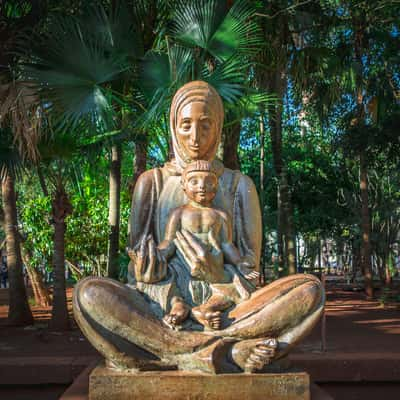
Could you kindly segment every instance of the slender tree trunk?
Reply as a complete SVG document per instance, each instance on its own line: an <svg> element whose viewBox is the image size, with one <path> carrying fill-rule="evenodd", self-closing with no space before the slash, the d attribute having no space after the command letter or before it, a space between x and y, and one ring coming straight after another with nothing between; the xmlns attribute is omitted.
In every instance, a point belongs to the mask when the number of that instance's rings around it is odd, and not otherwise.
<svg viewBox="0 0 400 400"><path fill-rule="evenodd" d="M20 326L33 324L33 317L28 303L22 268L23 268L20 245L19 234L17 228L17 212L14 182L13 178L7 173L2 182L2 193L4 216L4 227L6 237L7 255L7 261L9 280L9 300L8 323L11 325L16 325Z"/></svg>
<svg viewBox="0 0 400 400"><path fill-rule="evenodd" d="M73 211L67 195L63 187L60 184L55 193L52 206L52 210L54 225L54 244L53 263L54 273L53 296L53 300L52 319L50 325L52 329L60 331L65 330L69 328L69 322L66 293L65 270L65 236L66 226L65 219Z"/></svg>
<svg viewBox="0 0 400 400"><path fill-rule="evenodd" d="M39 165L37 168L37 171L40 185L43 193L45 197L49 196L49 193L47 187L46 182L41 169Z"/></svg>
<svg viewBox="0 0 400 400"><path fill-rule="evenodd" d="M261 284L265 284L265 231L264 233L265 225L265 206L264 202L265 198L265 190L264 186L265 172L265 131L264 114L262 111L259 118L260 140L260 188L259 192L261 213L262 221L262 242L261 261L260 259L261 267Z"/></svg>
<svg viewBox="0 0 400 400"><path fill-rule="evenodd" d="M381 257L375 254L376 255L372 258L375 260L375 264L377 268L378 274L380 278L382 285L386 284L385 283L385 273L386 261L386 257L384 256Z"/></svg>
<svg viewBox="0 0 400 400"><path fill-rule="evenodd" d="M238 148L240 137L241 125L240 121L224 129L223 136L223 160L224 166L233 170L240 170L240 165L238 155Z"/></svg>
<svg viewBox="0 0 400 400"><path fill-rule="evenodd" d="M291 199L291 195L287 178L287 174L283 170L281 179L282 183L282 195L284 198L283 205L284 217L285 221L284 232L285 243L286 257L287 265L289 274L297 274L297 266L296 243L296 237L294 232L293 211L293 205Z"/></svg>
<svg viewBox="0 0 400 400"><path fill-rule="evenodd" d="M371 260L371 246L370 237L371 229L370 214L368 194L368 174L365 156L365 152L361 150L360 159L360 183L361 205L361 220L362 236L361 257L361 261L364 274L365 284L365 292L368 297L373 297L373 278Z"/></svg>
<svg viewBox="0 0 400 400"><path fill-rule="evenodd" d="M393 255L391 251L389 251L386 257L385 268L385 286L390 286L392 283L392 279L391 275L390 268L393 264Z"/></svg>
<svg viewBox="0 0 400 400"><path fill-rule="evenodd" d="M361 149L359 154L360 170L360 184L361 206L361 230L362 234L361 249L361 264L364 275L365 286L364 287L367 297L373 297L373 275L371 261L371 243L370 239L371 231L371 220L369 207L368 190L368 173L367 166L366 149ZM362 21L357 17L353 17L354 45L354 49L355 61L358 67L356 76L357 98L356 96L357 113L356 123L361 127L363 123L363 119L365 115L363 101L364 101L363 80L363 61L364 51L367 46L365 35L365 27Z"/></svg>
<svg viewBox="0 0 400 400"><path fill-rule="evenodd" d="M282 152L282 127L281 123L282 113L282 104L280 103L269 106L269 123L273 160L274 168L277 181L277 233L278 255L278 261L280 269L283 271L285 266L284 237L284 219L285 215L283 209L282 200L282 186L281 177L283 165ZM278 92L279 101L283 98L279 96L282 92L282 91Z"/></svg>
<svg viewBox="0 0 400 400"><path fill-rule="evenodd" d="M322 251L321 246L321 240L319 236L318 237L318 270L321 275L322 273L322 264L321 255Z"/></svg>
<svg viewBox="0 0 400 400"><path fill-rule="evenodd" d="M120 223L120 202L121 180L121 160L122 154L120 145L113 145L111 151L111 159L109 183L109 232L108 251L107 274L109 278L118 279L119 275L119 237L120 231L119 227Z"/></svg>
<svg viewBox="0 0 400 400"><path fill-rule="evenodd" d="M287 74L281 70L276 70L273 85L271 89L277 94L278 99L278 103L273 105L269 108L269 114L270 132L274 167L276 176L278 181L277 196L278 232L278 252L280 263L282 269L287 266L289 275L296 272L296 256L295 237L293 219L293 206L291 200L291 195L288 183L286 170L285 169L282 151L282 137L283 131L282 127L283 107L283 100L287 82Z"/></svg>
<svg viewBox="0 0 400 400"><path fill-rule="evenodd" d="M35 268L31 265L29 252L23 249L22 250L22 256L29 278L31 283L36 305L43 307L47 307L51 305L51 301L49 293L44 283L43 277L41 273Z"/></svg>

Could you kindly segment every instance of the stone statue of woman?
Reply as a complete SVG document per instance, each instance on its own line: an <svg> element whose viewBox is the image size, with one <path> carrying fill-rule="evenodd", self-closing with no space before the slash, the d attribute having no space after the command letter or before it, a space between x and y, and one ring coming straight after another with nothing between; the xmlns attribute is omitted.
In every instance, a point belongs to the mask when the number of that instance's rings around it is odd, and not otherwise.
<svg viewBox="0 0 400 400"><path fill-rule="evenodd" d="M252 180L238 171L227 169L215 158L220 141L224 116L221 98L213 87L203 81L193 81L181 87L173 98L170 114L170 127L175 158L162 167L147 171L138 178L132 201L130 224L128 285L106 278L87 278L79 282L75 288L73 303L75 317L79 326L92 344L106 359L109 366L121 368L149 369L168 366L185 370L199 370L212 373L227 372L255 372L286 355L290 349L309 333L320 317L324 306L324 294L320 281L313 276L300 274L280 279L267 286L257 290L249 284L249 297L225 311L219 329L201 330L196 324L183 326L181 330L172 329L163 323L163 318L170 313L181 281L179 270L166 260L159 247L164 238L168 219L173 211L187 203L187 198L182 188L181 175L187 165L197 160L209 161L218 178L218 189L212 204L231 218L232 230L232 242L250 270L258 271L260 267L261 237L261 216L257 194ZM190 232L186 231L175 239L191 267L204 268L211 272L220 270L224 262L222 252L201 243Z"/></svg>

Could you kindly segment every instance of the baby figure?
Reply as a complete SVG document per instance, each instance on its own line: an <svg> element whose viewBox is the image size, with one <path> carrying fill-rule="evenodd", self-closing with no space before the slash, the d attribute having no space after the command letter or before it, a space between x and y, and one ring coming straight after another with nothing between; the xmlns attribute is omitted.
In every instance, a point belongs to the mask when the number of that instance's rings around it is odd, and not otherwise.
<svg viewBox="0 0 400 400"><path fill-rule="evenodd" d="M248 297L249 293L246 289L247 281L257 281L260 274L245 260L241 257L239 252L232 242L232 229L230 217L226 212L212 206L212 202L216 195L218 186L218 178L209 161L195 161L186 167L182 175L182 187L190 202L173 210L168 219L164 241L159 245L159 249L165 259L169 260L178 250L185 261L187 266L186 270L190 275L187 281L203 285L201 290L203 294L208 289L209 294L202 304L196 304L194 300L189 301L183 296L175 296L172 300L170 312L164 318L164 322L173 327L180 325L189 315L190 307L187 303L192 303L192 317L206 328L211 329L221 329L221 312L226 310L233 305ZM210 251L214 250L223 255L225 261L237 269L232 273L233 268L229 266L224 266L223 262L217 263L219 266L210 271L203 265L191 262L182 246L182 240L186 241L195 240ZM187 273L181 269L176 275L181 275Z"/></svg>

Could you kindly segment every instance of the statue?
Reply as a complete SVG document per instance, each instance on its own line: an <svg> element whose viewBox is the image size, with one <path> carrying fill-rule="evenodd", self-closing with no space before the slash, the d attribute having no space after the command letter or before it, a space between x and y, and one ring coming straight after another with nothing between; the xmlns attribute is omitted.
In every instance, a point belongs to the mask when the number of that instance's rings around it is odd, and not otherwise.
<svg viewBox="0 0 400 400"><path fill-rule="evenodd" d="M172 299L171 311L164 317L164 321L174 328L186 320L189 314L190 306L194 319L207 329L220 329L222 321L221 312L229 309L233 304L237 304L250 297L250 293L256 289L244 279L258 278L259 273L252 270L252 266L242 259L238 250L232 243L232 229L229 215L222 210L212 207L212 202L216 194L218 183L218 179L211 163L207 161L195 161L187 166L182 174L182 188L190 202L173 210L168 219L164 240L158 248L165 253L164 257L168 262L178 249L177 259L169 262L175 273L180 294ZM196 262L195 255L190 252L189 242L198 247L196 253L201 253L202 249L200 243L210 251L220 255L220 263L210 270L207 265ZM223 266L224 259L237 267L238 272L229 265ZM244 274L240 280L240 273Z"/></svg>
<svg viewBox="0 0 400 400"><path fill-rule="evenodd" d="M162 167L147 171L138 178L132 201L130 224L128 285L106 278L86 278L78 283L74 292L73 304L76 321L93 346L104 356L109 367L121 369L149 370L171 368L212 373L243 372L256 372L286 355L297 343L309 333L321 316L324 305L324 292L319 280L311 275L299 274L280 279L256 291L254 283L258 279L261 247L261 216L258 198L253 182L238 171L229 170L215 157L220 142L223 122L223 105L218 93L207 82L195 81L185 85L177 91L171 104L170 125L175 158Z"/></svg>

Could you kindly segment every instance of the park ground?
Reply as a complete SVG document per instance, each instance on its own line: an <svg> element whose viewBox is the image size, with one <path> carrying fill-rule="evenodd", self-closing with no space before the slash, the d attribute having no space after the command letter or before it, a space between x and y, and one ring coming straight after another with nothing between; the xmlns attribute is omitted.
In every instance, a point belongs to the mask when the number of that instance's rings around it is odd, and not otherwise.
<svg viewBox="0 0 400 400"><path fill-rule="evenodd" d="M390 300L398 297L398 290L384 295L378 295L376 300L367 300L362 292L346 286L339 281L328 281L327 290L326 321L326 349L322 349L322 333L321 326L317 326L310 336L291 356L292 364L309 372L313 380L336 400L371 400L383 395L387 399L400 400L400 304ZM50 317L50 310L33 306L35 325L31 327L19 328L6 326L7 304L7 289L0 289L0 399L5 400L54 400L59 398L73 380L88 365L94 362L98 355L74 324L72 330L65 332L51 332L47 330L47 323ZM68 289L68 298L71 299L72 289Z"/></svg>

